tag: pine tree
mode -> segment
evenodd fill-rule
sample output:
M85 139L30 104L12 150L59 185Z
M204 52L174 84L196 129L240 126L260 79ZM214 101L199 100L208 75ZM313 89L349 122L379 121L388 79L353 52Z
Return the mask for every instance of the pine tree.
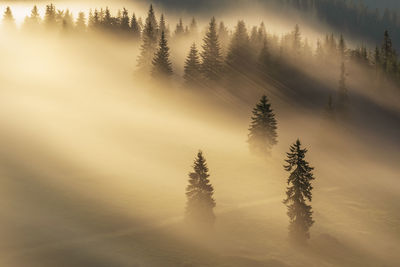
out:
M39 14L38 9L36 5L35 4L31 11L31 15L29 17L27 16L24 21L23 27L22 28L27 31L30 32L39 29L40 23L41 23L41 19Z
M249 130L248 141L250 147L250 151L254 152L254 153L267 155L270 153L271 149L277 142L277 122L270 103L265 95L263 95L260 101L253 110L253 115L251 118L251 122Z
M218 32L218 38L220 46L221 54L221 55L225 56L227 52L230 42L230 34L227 27L225 25L223 21L221 21L219 25Z
M138 67L140 72L145 73L149 73L152 66L152 60L156 51L157 51L157 46L158 28L152 4L149 10L147 19L146 20L146 24L142 33L142 40L141 51L138 60Z
M268 42L266 38L265 38L259 56L258 54L257 66L257 70L260 77L261 75L261 78L265 78L266 77L265 75L269 70L269 68L271 64L271 56L269 51Z
M159 30L160 32L164 32L166 38L169 39L169 32L167 28L165 19L164 14L161 14L159 25Z
M86 22L85 13L83 12L79 12L78 17L76 23L76 28L78 32L85 32L86 30Z
M190 25L190 29L189 27L190 34L192 38L197 38L198 34L198 28L196 19L193 17L191 22Z
M185 81L185 85L190 86L192 86L199 85L201 80L201 65L198 51L196 46L194 42L192 46L191 45L190 51L185 62L184 71L184 75L183 77Z
M15 19L14 18L10 7L8 5L4 13L3 20L3 27L8 30L12 30L16 29Z
M236 31L233 35L229 48L226 60L226 64L228 68L228 72L233 74L235 77L239 73L243 74L247 72L251 68L252 64L252 55L250 51L250 47L249 38L246 27L244 21L239 21L236 27Z
M102 20L102 27L105 29L110 30L112 28L113 24L113 22L110 10L107 6L104 13L104 16Z
M389 32L386 30L384 34L384 39L381 50L381 59L382 67L385 72L389 73L392 71L392 67L394 56L393 58L394 52L391 37L389 36Z
M167 40L164 32L161 32L161 34L158 51L157 52L152 62L153 66L152 73L153 78L165 78L170 76L173 74L172 65L169 58L169 49Z
M175 33L175 37L178 37L179 38L183 36L185 31L184 28L183 23L181 18L180 17L179 22L176 26Z
M301 148L300 140L297 140L294 144L290 146L290 151L287 155L288 159L284 161L288 162L284 167L286 171L291 172L287 181L288 186L286 193L286 198L283 202L287 207L288 211L287 212L290 221L289 230L289 235L290 239L298 243L303 243L310 238L309 229L314 223L312 216L312 207L306 203L312 201L312 188L311 181L315 179L312 173L313 169L305 159L305 156L308 150Z
M62 17L62 22L63 30L65 31L69 31L73 29L74 25L73 18L71 12L67 9L64 14L63 19Z
M209 170L206 163L206 159L204 158L203 154L200 150L195 159L193 167L194 171L189 173L189 184L186 189L187 202L186 206L185 215L185 221L193 225L198 225L207 227L211 227L215 221L215 215L213 210L216 205L213 195L214 191L213 187L210 183L209 176Z
M125 8L123 8L123 9L120 21L120 28L122 31L127 33L130 29L130 20L128 12L129 11Z
M202 71L206 78L212 81L216 81L220 79L220 77L222 70L222 59L218 37L216 29L216 21L214 17L210 21L208 30L204 39L203 38L204 43L202 47L203 51L201 52L202 62Z
M141 28L136 18L136 15L133 13L130 24L130 30L131 28L132 35L135 40L140 38L141 34Z
M300 29L298 23L297 25L296 23L295 28L292 33L293 42L292 44L292 48L295 56L299 56L300 55L301 43L301 34Z

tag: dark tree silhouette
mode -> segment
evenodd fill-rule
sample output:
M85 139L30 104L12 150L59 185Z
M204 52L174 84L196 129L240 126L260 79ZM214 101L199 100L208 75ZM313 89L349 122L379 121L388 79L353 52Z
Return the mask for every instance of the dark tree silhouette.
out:
M232 37L227 56L226 61L227 69L229 73L233 74L233 78L239 73L243 74L248 73L252 65L252 55L250 47L249 38L246 27L244 21L238 21L235 32Z
M155 78L165 78L170 76L173 74L172 65L169 58L169 49L167 40L165 37L165 33L161 31L161 34L158 51L156 53L154 58L152 62L153 66L152 72L152 76Z
M54 5L52 4L48 4L50 5L46 5L46 9L44 19L44 23L47 28L51 28L55 26L56 22L56 10Z
M12 30L16 28L15 20L12 13L11 9L8 5L4 13L3 20L3 27L9 30Z
M138 22L135 14L133 13L130 24L130 28L132 33L132 35L135 40L140 38L141 34L141 28Z
M251 118L251 124L249 129L248 142L250 147L250 151L257 154L270 154L271 149L277 142L277 122L270 103L269 103L267 98L264 94L260 101L253 110L253 115Z
M324 116L327 121L334 122L336 118L335 109L333 102L333 99L331 93L328 98L328 103L326 105L324 112Z
M209 227L213 225L215 221L215 215L213 210L216 205L215 201L213 198L214 191L213 187L210 182L209 177L209 170L206 163L206 159L204 158L203 154L200 150L195 159L193 167L193 172L189 172L189 184L186 189L187 202L186 206L185 215L185 221L191 224L204 226Z
M152 60L155 53L157 49L157 44L158 28L154 12L152 5L151 5L149 10L147 19L146 20L146 24L143 31L142 36L143 42L141 46L141 51L138 60L138 67L139 71L146 74L150 72Z
M222 70L222 59L218 37L216 27L216 21L214 17L210 21L208 30L204 39L203 38L204 43L202 47L203 51L201 52L202 62L202 71L207 79L212 81L216 81L220 79L221 74Z
M183 23L181 18L180 17L179 22L176 26L175 32L173 33L175 33L175 37L179 37L178 38L183 36L185 31L184 28Z
M297 140L294 144L290 146L290 151L287 155L288 159L284 161L288 162L284 167L286 171L291 172L287 181L288 186L286 193L287 197L283 202L288 208L287 214L290 220L289 231L289 236L293 241L302 243L310 238L309 229L313 225L314 221L312 217L312 207L306 203L312 201L312 188L311 181L315 179L312 173L313 169L305 159L305 155L308 150L306 149L302 149L300 140Z
M201 66L199 54L196 46L194 42L192 46L191 45L190 51L185 62L184 71L184 75L183 77L185 81L185 85L190 86L195 86L200 84L201 78Z
M338 91L338 108L341 113L343 113L347 110L348 106L348 99L349 101L348 91L346 83L346 68L344 62L342 62L340 71L340 75Z
M128 12L129 11L125 8L123 8L122 15L120 21L120 29L125 32L128 32L130 28L130 20Z

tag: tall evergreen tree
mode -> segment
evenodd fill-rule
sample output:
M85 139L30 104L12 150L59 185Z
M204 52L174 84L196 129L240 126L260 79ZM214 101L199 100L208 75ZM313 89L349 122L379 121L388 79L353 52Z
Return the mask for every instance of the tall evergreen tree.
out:
M252 60L252 54L250 51L250 47L249 38L246 27L244 21L239 21L236 27L236 31L233 35L229 48L226 60L226 64L228 68L228 72L233 73L235 77L239 73L243 74L249 71L253 64Z
M152 66L152 60L154 55L157 49L158 26L155 17L153 6L151 4L146 21L146 24L142 33L142 42L140 54L138 58L138 69L143 73L149 73Z
M288 185L286 193L286 198L283 202L287 207L288 211L286 211L290 221L289 230L289 238L298 243L303 243L310 238L309 229L314 223L312 216L312 207L306 203L312 201L312 188L311 181L315 179L312 173L313 169L305 159L307 149L302 149L300 140L297 140L294 144L290 146L290 152L286 154L288 158L284 161L288 162L284 167L286 171L290 173L287 183Z
M215 221L215 215L213 210L216 205L215 201L213 197L214 189L210 182L209 177L210 177L209 172L206 161L201 151L199 151L195 159L193 167L194 171L189 173L189 184L186 189L187 202L186 206L185 215L185 221L191 224L204 226L209 227L213 225Z
M130 20L128 10L125 8L123 8L121 17L120 22L120 27L122 31L127 32L130 30Z
M139 39L141 35L141 28L138 22L135 14L133 13L130 24L130 30L131 28L132 35L134 39Z
M227 27L225 25L223 21L221 21L219 25L218 32L218 40L220 45L221 55L225 56L227 52L230 42L230 34Z
M394 60L394 53L392 41L388 31L386 30L384 34L384 39L381 50L381 61L383 69L385 72L390 73L392 70L392 68Z
M161 14L159 25L159 30L160 32L164 32L166 38L169 39L169 32L167 28L164 14Z
M39 27L41 22L41 18L36 5L32 8L30 16L25 18L23 26L23 29L28 31L29 32L33 30L37 30Z
M265 78L271 64L271 55L269 50L268 43L267 39L265 38L259 56L258 54L257 67L257 74L262 77L260 78Z
M344 38L342 34L340 36L339 44L338 48L340 56L342 61L345 59L346 53L346 46Z
M157 79L160 78L165 78L170 76L173 74L172 65L169 58L169 49L167 40L164 32L161 32L161 34L158 51L157 52L152 62L153 66L152 72L152 76Z
M201 52L202 62L202 71L206 78L212 81L216 81L220 79L221 74L222 70L222 58L218 38L216 26L216 21L214 17L210 21L208 30L204 39L203 38L204 43L202 47L203 51Z
M199 85L201 80L201 66L199 54L196 46L194 42L190 49L190 51L185 62L184 71L184 75L183 77L185 81L185 85L190 86L192 86Z
M190 24L190 29L189 27L190 34L192 38L197 38L198 34L198 28L196 19L193 17Z
M16 29L15 19L14 18L10 7L8 5L4 13L3 20L3 27L4 27L9 30L13 30Z
M251 118L251 122L249 130L248 141L250 147L250 151L259 154L264 154L268 155L270 153L271 149L277 142L277 122L275 118L275 115L267 98L264 94L260 101L253 110L253 114Z

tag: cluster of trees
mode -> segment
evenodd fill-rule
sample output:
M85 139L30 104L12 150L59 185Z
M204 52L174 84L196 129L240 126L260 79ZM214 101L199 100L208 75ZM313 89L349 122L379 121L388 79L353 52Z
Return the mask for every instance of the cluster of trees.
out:
M312 187L311 182L315 179L313 175L313 169L305 159L307 149L303 149L299 139L294 144L290 146L286 161L284 168L290 174L287 180L286 197L283 201L287 208L287 214L289 218L289 238L296 243L303 243L310 238L310 229L314 222L312 215L313 213L310 203L312 200ZM213 199L214 189L209 178L209 170L203 153L199 151L193 165L193 171L189 173L189 184L186 189L187 201L185 215L185 219L188 223L203 227L210 227L214 224L216 217L214 211L216 204L214 197ZM249 132L249 137L248 141L251 151L258 154L262 153L266 155L270 153L272 148L277 142L277 124L274 113L266 96L264 95L254 109Z

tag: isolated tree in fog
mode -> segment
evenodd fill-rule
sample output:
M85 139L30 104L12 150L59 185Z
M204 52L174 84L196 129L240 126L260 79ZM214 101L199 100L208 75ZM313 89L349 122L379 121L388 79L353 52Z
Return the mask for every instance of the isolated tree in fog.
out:
M251 118L251 124L249 129L248 142L250 147L250 151L259 154L269 154L271 149L277 142L277 122L270 103L265 95L263 95L260 101L253 110L253 115Z
M189 184L186 189L187 202L186 206L185 215L185 219L188 223L197 225L212 226L215 221L215 215L213 210L216 205L215 201L213 198L214 189L210 182L209 177L209 170L206 163L206 159L204 158L203 154L200 150L195 159L193 167L193 172L189 172Z
M138 60L138 65L139 71L145 73L149 73L152 66L151 64L154 55L157 50L157 46L158 28L154 12L152 5L151 5L149 10L148 15L144 29L142 33L142 42L140 54Z
M208 30L204 39L203 38L204 43L202 47L203 51L201 52L202 62L202 71L207 79L214 81L217 81L220 77L222 70L222 59L218 37L216 27L216 21L214 17L210 21Z
M159 47L152 62L153 66L152 72L152 76L155 78L165 78L172 75L173 74L172 65L169 58L169 49L167 40L163 31L160 38Z
M186 59L184 69L184 75L183 77L185 81L185 85L190 86L200 85L199 84L201 80L201 66L199 54L196 46L194 42L190 49L190 51Z
M11 30L16 28L15 20L12 13L11 9L8 5L4 13L3 20L3 27L4 27Z
M300 140L297 140L294 144L290 146L290 151L287 155L287 159L285 160L288 164L283 167L290 173L287 183L288 185L286 193L286 198L283 202L287 207L288 211L287 212L290 221L289 228L289 235L290 239L296 242L302 243L310 238L309 229L313 225L314 221L312 217L312 207L306 203L312 201L312 188L311 181L315 179L312 173L313 169L305 159L307 149L302 149Z

